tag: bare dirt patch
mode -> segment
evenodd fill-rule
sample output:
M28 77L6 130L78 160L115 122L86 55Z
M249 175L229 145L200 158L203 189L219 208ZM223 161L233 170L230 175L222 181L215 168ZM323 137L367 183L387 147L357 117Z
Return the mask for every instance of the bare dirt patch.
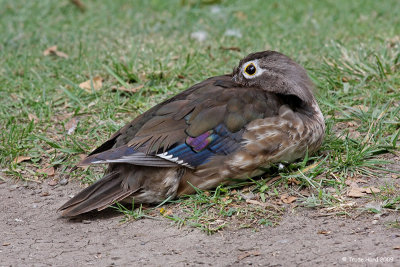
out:
M74 220L60 218L56 211L60 204L67 199L69 194L77 192L80 188L75 182L62 186L51 186L45 183L24 185L11 182L0 183L1 221L0 266L80 266L84 265L107 266L145 265L156 266L175 265L173 266L200 265L237 266L247 265L270 266L293 266L354 264L362 262L366 265L380 265L387 262L387 266L400 264L400 229L393 223L399 220L398 213L389 211L378 217L364 212L354 217L324 216L316 210L302 208L288 209L279 226L257 229L225 230L210 236L196 229L188 227L179 228L160 216L159 220L143 219L126 223L119 223L123 215L111 209L98 213L91 213Z

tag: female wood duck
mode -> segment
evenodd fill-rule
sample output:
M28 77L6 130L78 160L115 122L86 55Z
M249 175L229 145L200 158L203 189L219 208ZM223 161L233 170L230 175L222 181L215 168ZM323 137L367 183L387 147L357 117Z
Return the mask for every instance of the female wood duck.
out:
M79 193L60 208L64 216L73 216L96 209L100 211L118 201L125 201L139 203L159 203L168 198L173 198L196 192L193 187L205 190L214 188L220 184L225 184L262 174L262 170L274 163L291 162L318 149L323 139L325 128L324 119L312 92L312 83L306 73L305 69L283 54L273 51L252 53L242 60L232 74L214 77L208 79L155 106L126 125L114 134L109 139L80 162L78 166L93 164L110 164L103 178Z

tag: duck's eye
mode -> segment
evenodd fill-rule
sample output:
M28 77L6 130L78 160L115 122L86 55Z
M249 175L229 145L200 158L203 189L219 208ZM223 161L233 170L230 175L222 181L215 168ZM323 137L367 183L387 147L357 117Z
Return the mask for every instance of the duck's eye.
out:
M245 73L251 76L255 74L256 72L256 68L254 64L252 63L251 63L247 65L245 69Z

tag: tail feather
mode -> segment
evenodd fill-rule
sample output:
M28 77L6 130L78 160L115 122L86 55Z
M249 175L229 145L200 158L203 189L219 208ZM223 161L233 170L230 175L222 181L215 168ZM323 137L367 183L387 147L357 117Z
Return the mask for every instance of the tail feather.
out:
M92 185L88 187L79 193L60 207L58 211L62 211L62 215L66 217L70 217L74 216L96 209L100 210L104 209L110 205L125 198L139 189L138 187L132 188L122 186L124 181L127 177L123 175L119 172L111 172L98 181Z

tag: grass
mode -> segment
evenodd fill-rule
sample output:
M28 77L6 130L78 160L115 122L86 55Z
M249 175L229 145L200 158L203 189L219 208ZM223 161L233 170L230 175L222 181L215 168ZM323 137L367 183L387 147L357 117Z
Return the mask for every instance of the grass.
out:
M142 204L137 208L135 208L134 201L132 201L131 208L130 210L127 206L126 206L119 203L116 203L112 206L111 207L117 210L123 214L124 214L124 218L120 221L122 222L126 222L132 220L137 220L143 218L154 218L145 214L147 213L143 210L143 208Z
M396 220L397 221L389 222L387 225L387 227L391 228L400 229L400 222Z
M398 210L399 180L399 174L400 96L400 6L398 1L196 1L82 1L86 7L84 13L69 1L12 1L0 0L0 141L0 165L3 172L17 179L40 182L48 178L37 169L54 167L56 171L55 178L67 176L89 184L101 176L101 169L78 170L69 174L69 169L84 155L100 144L123 125L158 102L171 96L208 77L230 72L242 57L251 52L272 49L285 53L306 67L317 88L317 97L326 119L327 128L326 137L320 152L281 170L274 168L261 179L256 179L239 188L221 187L211 192L201 192L167 205L165 209L174 211L163 216L181 224L190 224L212 233L233 224L239 227L275 225L278 220L267 204L272 202L279 207L298 205L333 210L339 214L348 213L349 199L346 195L351 181L364 180L382 190L373 197L380 199L386 209ZM78 84L97 76L103 77L103 85L100 90L84 91ZM43 56L44 51L54 45L69 57ZM199 31L207 32L207 39L201 43L191 37L191 33ZM140 88L135 94L110 89L121 87ZM248 203L242 195L251 193L257 204ZM77 122L75 130L68 135L73 119ZM28 161L14 162L20 156L30 157ZM285 196L297 198L291 204ZM282 177L272 184L271 177ZM228 36L229 29L239 34ZM141 209L133 218L143 214Z

